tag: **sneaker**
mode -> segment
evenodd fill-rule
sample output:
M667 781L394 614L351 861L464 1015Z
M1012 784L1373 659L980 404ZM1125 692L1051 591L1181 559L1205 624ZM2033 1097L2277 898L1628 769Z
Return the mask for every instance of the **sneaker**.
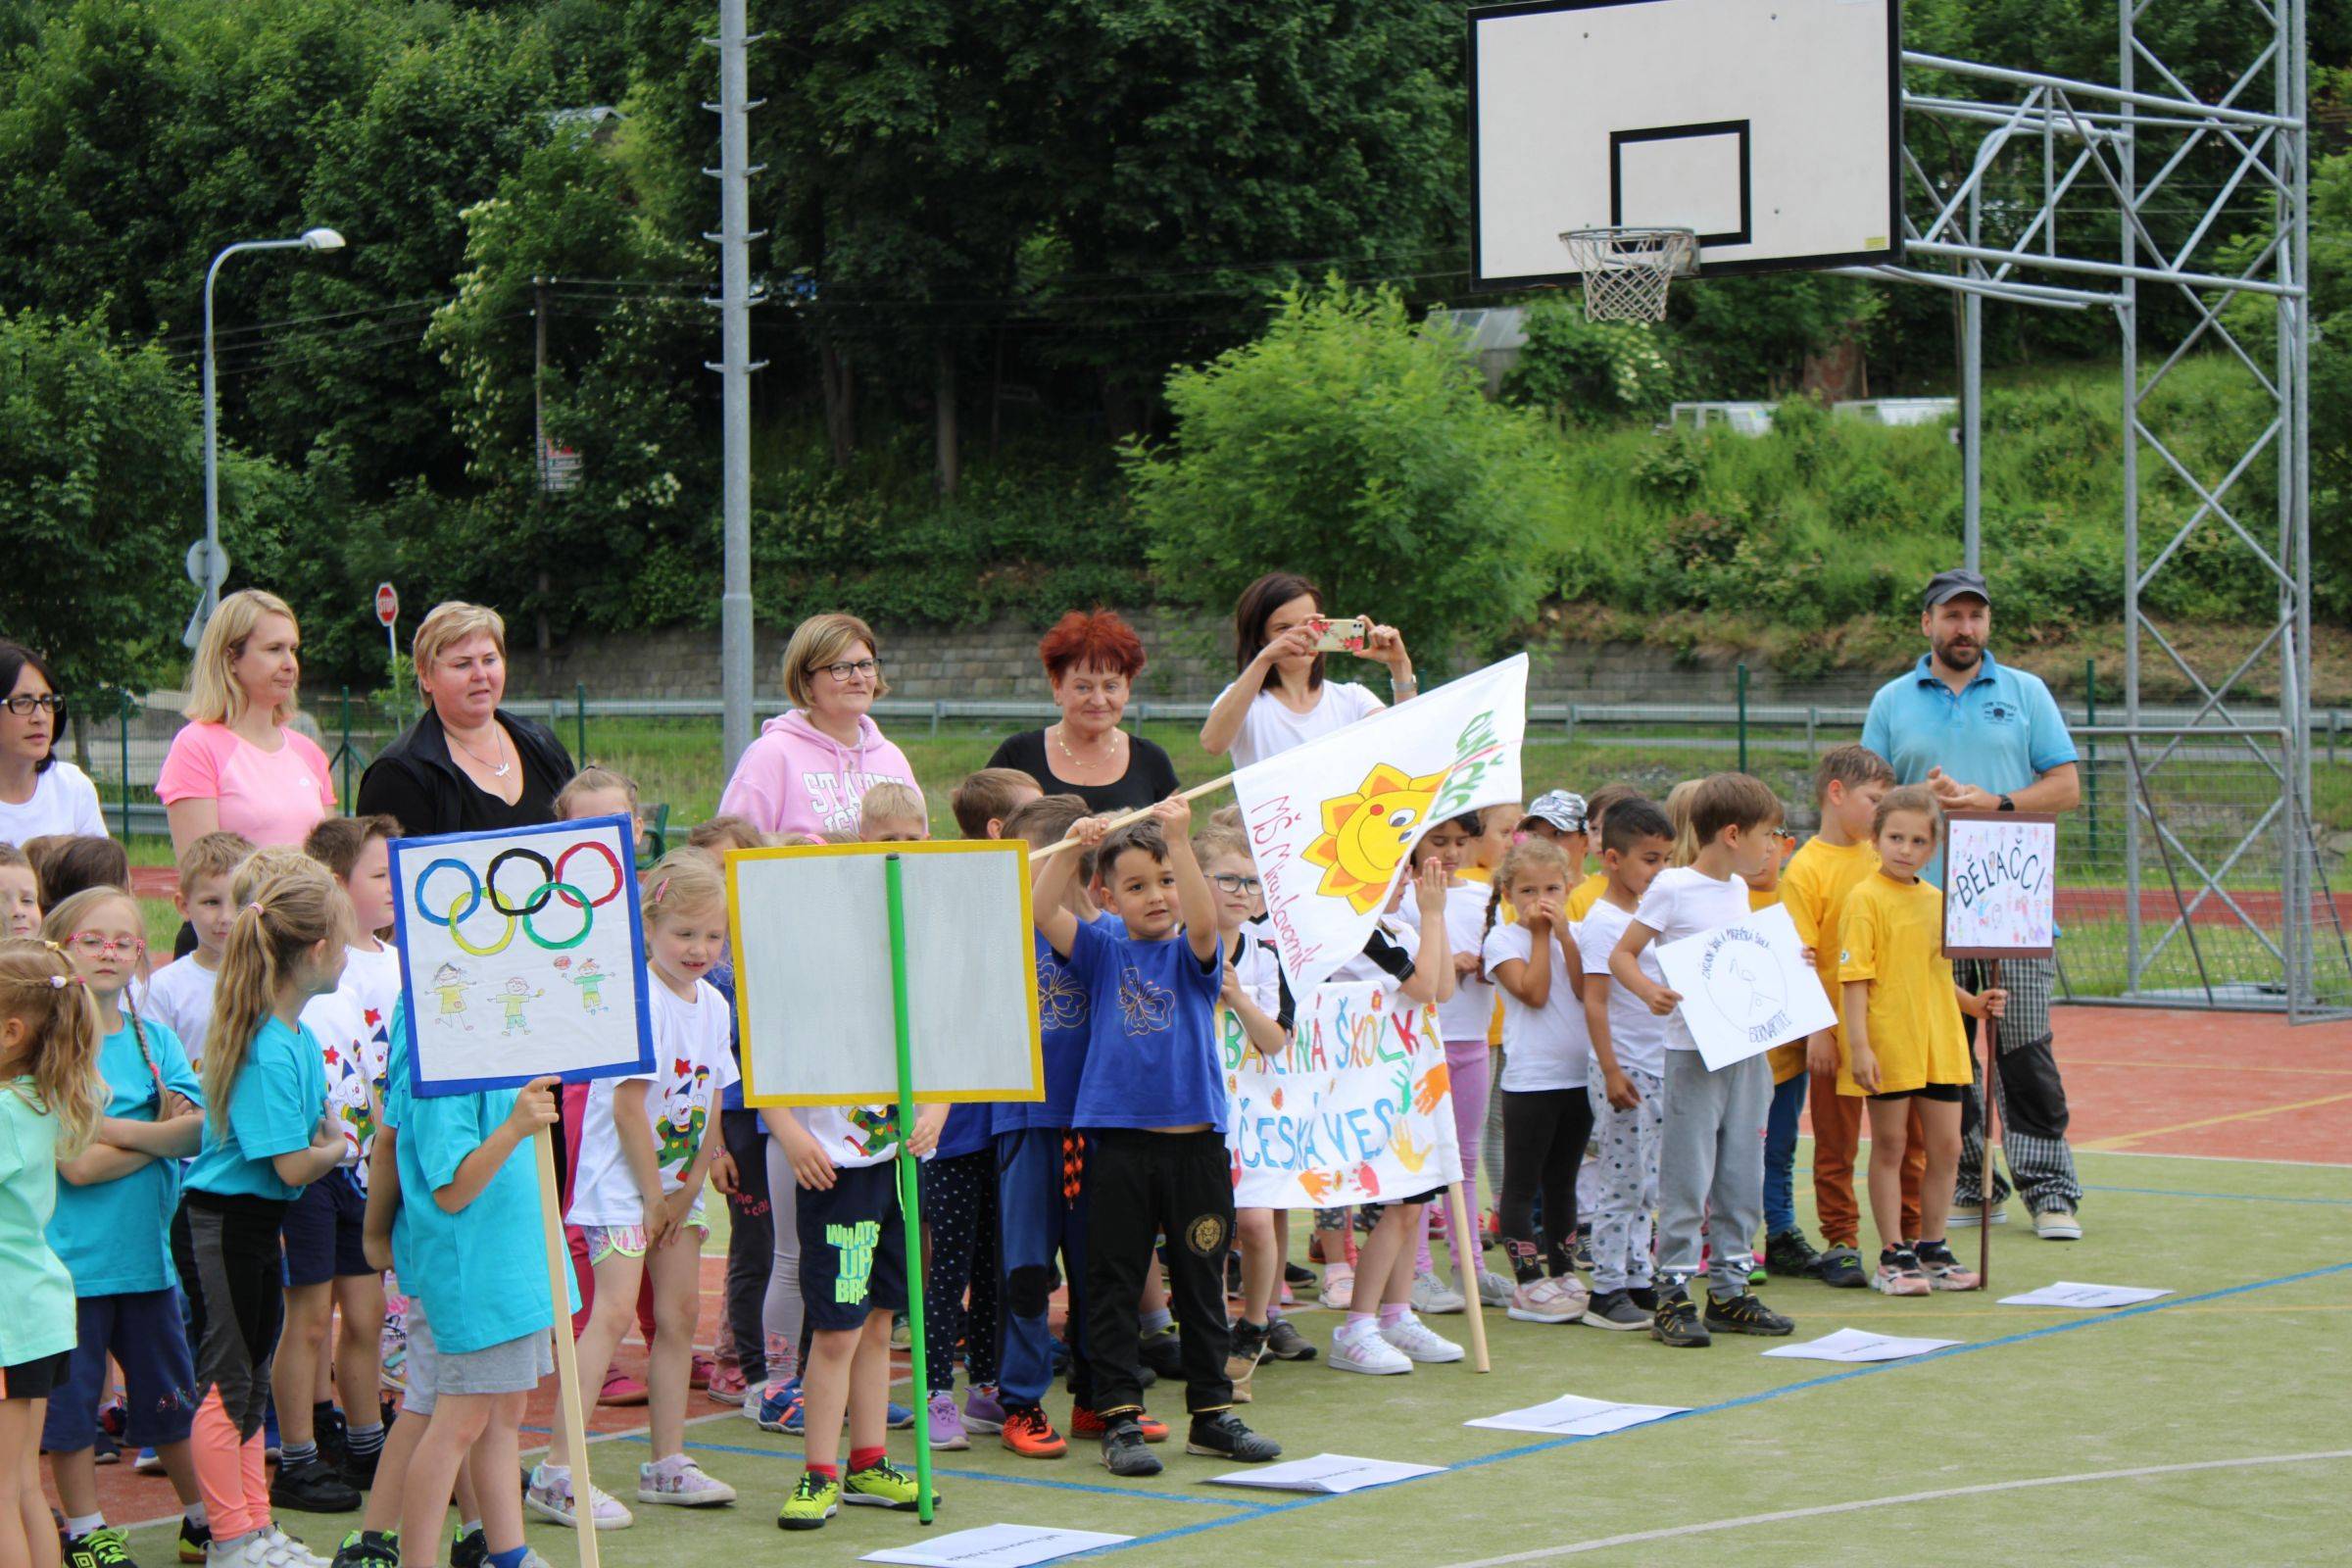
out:
M1751 1252L1747 1254L1748 1266L1746 1281L1751 1287L1769 1283L1770 1273L1764 1259Z
M1507 1311L1507 1317L1519 1321L1549 1324L1561 1324L1575 1321L1584 1314L1589 1300L1588 1293L1571 1278L1541 1278L1515 1286Z
M1972 1291L1982 1288L1983 1281L1979 1274L1962 1266L1954 1256L1945 1243L1921 1243L1916 1251L1917 1262L1926 1274L1933 1289L1946 1291Z
M1580 1233L1570 1253L1573 1269L1587 1273L1592 1272L1594 1266L1589 1235Z
M102 1527L64 1544L63 1558L65 1568L138 1568L127 1550L125 1534L122 1530Z
M548 1466L543 1464L534 1469L524 1499L526 1511L567 1528L577 1528L572 1477L567 1473L559 1476ZM594 1528L601 1531L628 1528L633 1522L633 1515L621 1502L592 1486L590 1490Z
M780 1529L798 1531L818 1529L838 1512L842 1490L838 1481L818 1476L817 1472L805 1470L793 1493L779 1510L777 1524Z
M381 1458L382 1448L380 1441L377 1446L363 1452L347 1449L341 1460L339 1472L348 1484L364 1493L372 1490Z
M1317 1357L1317 1348L1286 1318L1279 1318L1269 1324L1266 1335L1266 1356L1271 1359L1285 1361L1311 1361Z
M1244 1323L1237 1323L1231 1333L1225 1372L1232 1389L1233 1403L1252 1402L1251 1384L1255 1369L1265 1353L1266 1330Z
M1320 1294L1324 1305L1344 1311L1351 1305L1353 1278L1353 1265L1343 1263L1330 1263L1326 1267Z
M265 1568L265 1555L269 1544L257 1532L238 1539L233 1544L208 1543L206 1561L208 1568Z
M970 1449L970 1443L952 1391L941 1391L931 1395L927 1402L930 1446L934 1450L954 1451Z
M1839 1244L1820 1253L1816 1271L1817 1277L1825 1284L1835 1288L1847 1289L1861 1288L1868 1283L1857 1249Z
M1679 1348L1703 1348L1711 1345L1711 1337L1696 1308L1684 1292L1678 1290L1662 1298L1652 1316L1649 1329L1652 1338L1670 1347Z
M681 1454L640 1465L638 1496L642 1503L690 1507L717 1506L734 1502L738 1496L734 1487L707 1475L692 1458Z
M1950 1208L1947 1223L1951 1228L1977 1228L1985 1222L1985 1211L1982 1201L1972 1197L1965 1200L1956 1200ZM2004 1200L1999 1200L1992 1205L1989 1222L1995 1225L2005 1225L2009 1221Z
M689 1388L697 1390L708 1390L717 1374L717 1367L714 1358L708 1354L696 1350L691 1356L690 1367Z
M887 1405L886 1424L888 1430L908 1430L914 1425L914 1411L909 1407L890 1400Z
M909 1320L906 1314L897 1314L893 1320L890 1338L890 1347L895 1349L907 1349L911 1348L911 1332Z
M332 1560L331 1568L362 1568L366 1565L375 1565L379 1568L396 1568L398 1561L398 1532L375 1532L362 1530L347 1534Z
M1661 1299L1660 1292L1647 1284L1640 1286L1629 1286L1627 1290L1628 1298L1636 1306L1648 1313L1653 1313L1658 1309Z
M1071 1423L1072 1436L1082 1438L1100 1438L1106 1434L1109 1425L1092 1408L1073 1404ZM1167 1424L1139 1409L1129 1417L1138 1427L1147 1443L1155 1444L1166 1441L1169 1431Z
M1177 1326L1171 1324L1161 1330L1141 1336L1137 1349L1140 1360L1162 1379L1179 1380L1182 1376L1181 1339Z
M183 1514L178 1528L177 1556L180 1563L193 1565L204 1564L213 1538L209 1525L197 1525Z
M1114 1475L1129 1478L1140 1478L1159 1474L1162 1468L1161 1460L1150 1452L1144 1434L1134 1416L1122 1414L1109 1420L1101 1439L1102 1463Z
M1224 1275L1225 1293L1228 1298L1238 1299L1244 1295L1241 1260L1238 1251L1229 1251L1226 1256Z
M1283 1275L1283 1282L1287 1288L1298 1290L1314 1289L1319 1282L1311 1270L1298 1263L1285 1261Z
M267 1544L264 1560L276 1568L330 1568L330 1559L318 1556L310 1550L304 1543L290 1536L273 1523L263 1527L257 1534Z
M748 1393L749 1385L739 1369L727 1367L719 1369L707 1385L707 1396L715 1403L731 1406L741 1406Z
M1002 1429L1002 1442L1006 1448L1018 1455L1031 1458L1059 1458L1067 1452L1067 1444L1038 1405L1006 1408Z
M1251 1430L1229 1410L1194 1416L1190 1426L1186 1450L1190 1454L1249 1463L1266 1462L1277 1458L1282 1451L1280 1444Z
M383 1391L394 1393L406 1392L406 1347L404 1343L386 1345L383 1350L378 1384Z
M119 1464L121 1460L121 1446L115 1438L102 1429L94 1435L92 1464L102 1466ZM276 1455L276 1449L273 1443L268 1455L273 1459Z
M462 1526L454 1533L449 1555L450 1568L485 1568L489 1554L485 1529L465 1531Z
M2038 1211L2034 1216L2035 1232L2040 1239L2052 1241L2078 1241L2082 1239L2082 1230L2075 1211L2070 1208L2061 1207Z
M1773 1311L1751 1293L1744 1292L1726 1300L1710 1297L1704 1314L1704 1326L1712 1332L1728 1332L1772 1337L1788 1336L1793 1332L1793 1320Z
M282 1461L282 1447L275 1409L272 1402L265 1405L264 1437L266 1461L273 1463ZM98 1463L113 1462L101 1456ZM102 1435L101 1448L103 1456L105 1442Z
M1926 1297L1932 1293L1932 1286L1916 1255L1908 1250L1884 1250L1870 1284L1873 1290L1889 1296L1910 1297Z
M1410 1302L1413 1311L1437 1314L1460 1313L1466 1310L1466 1299L1464 1296L1448 1287L1432 1272L1424 1272L1416 1275L1411 1288Z
M841 1482L841 1499L844 1504L879 1507L897 1511L917 1511L920 1506L917 1478L898 1469L886 1456L869 1466L847 1473ZM931 1499L935 1508L941 1503L935 1488Z
M1482 1268L1477 1273L1477 1288L1482 1304L1489 1307L1507 1308L1511 1303L1516 1286L1511 1277L1494 1270Z
M638 1406L648 1403L649 1392L645 1384L615 1368L608 1371L598 1397L598 1404L613 1406Z
M798 1436L803 1432L804 1412L801 1384L797 1376L780 1384L768 1385L757 1400L747 1398L743 1409L762 1431Z
M332 1514L359 1510L364 1500L359 1490L344 1480L322 1458L316 1458L281 1467L270 1486L270 1502L272 1509L311 1514Z
M1332 1352L1328 1364L1336 1370L1373 1375L1398 1375L1413 1371L1413 1360L1383 1337L1375 1324L1358 1325L1352 1333L1344 1323L1334 1334Z
M961 1412L962 1423L968 1432L994 1435L1003 1431L1006 1418L1006 1410L1000 1400L998 1389L991 1387L974 1387L968 1391Z
M1800 1229L1792 1229L1768 1236L1765 1250L1765 1261L1768 1268L1786 1278L1795 1278L1813 1275L1817 1272L1821 1255L1811 1245Z
M156 1475L165 1473L165 1467L158 1453L151 1447L143 1447L139 1452L132 1466L135 1473L143 1475Z
M1639 1330L1648 1326L1651 1316L1633 1303L1626 1290L1613 1290L1592 1297L1585 1312L1579 1320L1583 1324L1606 1330L1619 1331Z
M1462 1347L1436 1334L1409 1311L1396 1323L1380 1327L1379 1334L1388 1344L1417 1363L1447 1363L1462 1360L1465 1353Z

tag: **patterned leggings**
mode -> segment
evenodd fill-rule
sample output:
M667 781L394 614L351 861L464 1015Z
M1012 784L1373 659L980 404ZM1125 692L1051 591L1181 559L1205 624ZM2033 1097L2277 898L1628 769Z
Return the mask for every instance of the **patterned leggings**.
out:
M995 1151L985 1149L962 1155L930 1161L920 1174L920 1204L930 1240L929 1269L925 1277L926 1382L929 1393L952 1392L956 1348L960 1340L971 1386L994 1387L999 1380L999 1312L1001 1264L998 1232L999 1200Z
M1593 1294L1648 1286L1652 1278L1652 1213L1658 1200L1660 1136L1663 1104L1663 1082L1659 1076L1627 1067L1625 1073L1642 1095L1641 1103L1625 1111L1610 1106L1599 1073L1587 1086L1599 1144L1592 1244Z

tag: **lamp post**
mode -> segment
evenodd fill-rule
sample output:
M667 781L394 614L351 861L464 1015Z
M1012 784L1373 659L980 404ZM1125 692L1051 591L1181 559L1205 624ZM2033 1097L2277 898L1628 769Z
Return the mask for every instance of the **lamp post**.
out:
M341 250L347 243L339 232L329 227L314 227L291 239L238 242L225 247L212 261L205 280L202 369L204 455L205 551L205 582L198 622L208 618L218 606L222 572L218 521L217 411L213 298L214 282L223 263L234 253L297 248L323 252Z

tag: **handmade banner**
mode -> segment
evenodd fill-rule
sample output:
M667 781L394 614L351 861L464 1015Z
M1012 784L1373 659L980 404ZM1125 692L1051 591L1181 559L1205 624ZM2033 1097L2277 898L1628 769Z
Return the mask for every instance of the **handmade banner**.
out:
M1943 878L1945 954L1953 958L2002 958L2051 956L2055 943L2057 820L2049 813L1971 812L1947 813Z
M575 1081L653 1070L654 1056L646 991L647 971L634 860L634 828L626 817L612 816L485 832L394 840L389 851L403 992L413 1035L411 1088L422 1097L519 1086L544 1075Z
M1668 986L1683 997L1679 1009L1710 1072L1835 1025L1836 1014L1786 908L1775 904L1741 921L1656 947L1657 959Z
M1277 951L1295 995L1304 996L1363 946L1415 844L1433 823L1490 805L1520 800L1528 660L1521 654L1237 773L1232 782L1250 839Z
M1256 1052L1231 1010L1220 1010L1220 1051L1229 1099L1228 1140L1237 1207L1307 1208L1414 1197L1459 1181L1461 1173L1444 1047L1433 1006L1404 1002L1381 984L1341 984L1321 987L1300 1001L1290 1045L1271 1058Z

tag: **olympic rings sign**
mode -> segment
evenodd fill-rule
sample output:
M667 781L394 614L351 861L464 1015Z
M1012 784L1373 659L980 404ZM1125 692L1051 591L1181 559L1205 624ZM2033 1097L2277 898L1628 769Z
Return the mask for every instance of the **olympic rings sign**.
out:
M454 944L469 956L484 957L504 952L519 929L530 942L545 951L563 951L580 946L595 927L595 910L614 901L628 881L616 854L604 842L585 840L572 844L554 859L521 846L504 849L480 874L463 859L447 856L430 861L416 881L415 896L418 914L429 923L447 929ZM608 862L610 886L595 898L567 879L567 866L581 852L591 852ZM477 946L460 927L486 903L507 921L503 932L494 942ZM539 932L532 920L556 901L577 911L577 929L552 937ZM438 909L428 889L437 873L449 871L463 878L463 884ZM501 882L514 883L520 873L508 874L508 867L517 860L536 867L540 880L516 901L517 890Z

